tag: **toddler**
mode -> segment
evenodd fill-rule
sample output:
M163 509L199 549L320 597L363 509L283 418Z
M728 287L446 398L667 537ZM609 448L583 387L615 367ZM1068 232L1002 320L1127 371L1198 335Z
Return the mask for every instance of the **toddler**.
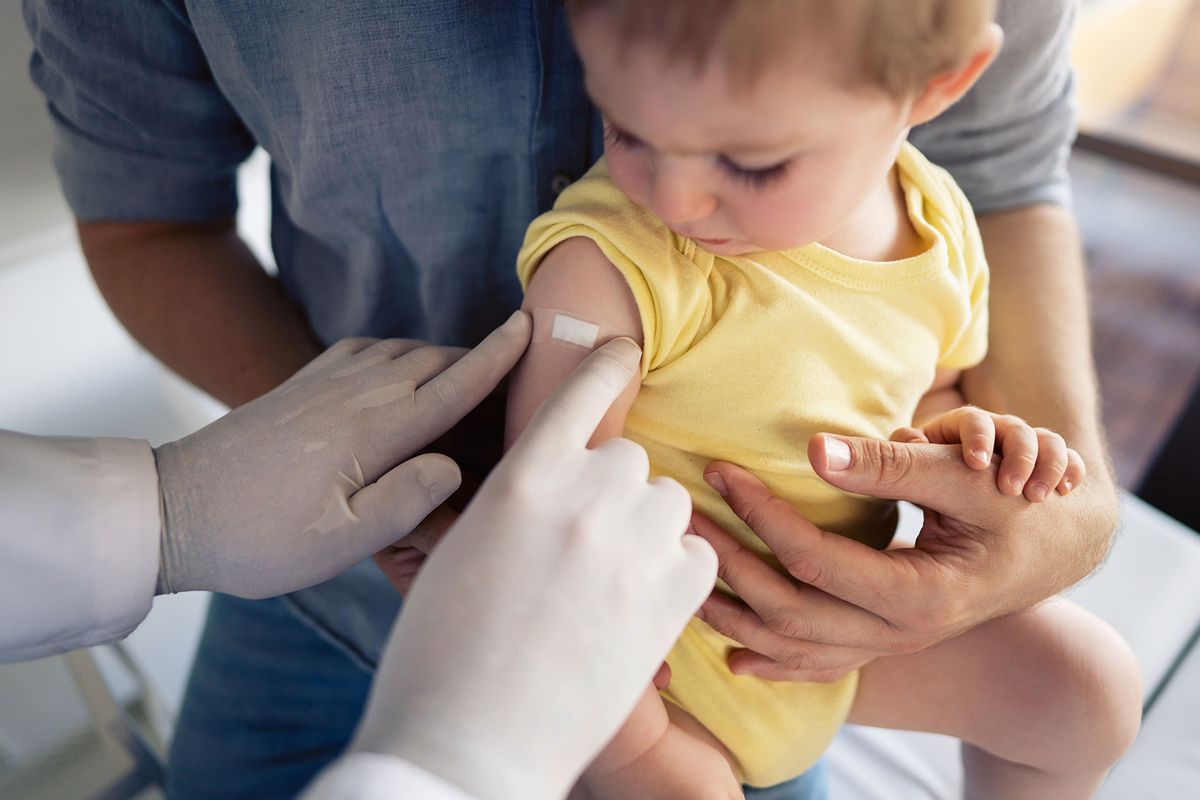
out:
M695 506L768 560L769 551L700 478L707 463L724 459L748 468L818 527L885 548L895 531L895 504L840 492L815 477L804 444L817 432L886 438L894 434L960 445L968 465L983 470L996 460L997 490L1013 496L1013 514L1026 502L1052 502L1083 479L1083 464L1056 434L960 404L958 376L986 355L987 270L972 210L949 176L905 143L909 128L935 117L964 94L997 53L1001 38L988 0L567 0L573 34L585 69L587 91L604 117L606 156L531 225L517 263L535 336L509 391L510 442L544 399L594 345L614 336L630 336L643 345L642 372L602 422L592 446L622 435L646 448L651 474L669 476L688 488ZM735 644L694 618L670 654L672 683L660 694L649 688L628 723L583 776L576 794L605 798L740 798L742 783L769 787L801 774L818 759L843 721L943 733L963 739L968 790L974 797L1089 797L1137 730L1141 700L1137 663L1109 626L1062 599L998 620L923 652L879 659L832 683L777 682L730 673L725 658Z

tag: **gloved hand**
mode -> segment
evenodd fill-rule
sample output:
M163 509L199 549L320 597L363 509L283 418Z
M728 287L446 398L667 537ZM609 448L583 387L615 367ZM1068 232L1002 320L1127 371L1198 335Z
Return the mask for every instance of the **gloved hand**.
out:
M428 345L420 341L348 339L334 345L278 388L188 437L156 448L163 516L158 592L209 590L250 598L270 597L307 587L332 577L405 535L459 486L459 470L451 459L434 453L409 458L452 426L492 390L522 354L530 333L529 319L520 311L473 350Z
M564 796L578 775L626 719L666 653L714 582L717 561L709 545L686 533L692 504L685 490L669 478L649 481L647 453L631 441L614 438L589 451L585 446L605 412L629 382L639 362L638 347L628 340L615 340L592 354L544 405L424 565L410 592L382 659L363 723L351 748L356 751L397 755L481 797L529 800Z

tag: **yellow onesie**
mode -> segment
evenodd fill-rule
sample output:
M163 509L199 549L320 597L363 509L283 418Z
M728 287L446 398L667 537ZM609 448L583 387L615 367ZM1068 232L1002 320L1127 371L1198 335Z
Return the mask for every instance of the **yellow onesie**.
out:
M578 235L594 241L626 279L640 311L644 338L642 387L628 415L624 435L648 450L652 474L671 476L689 490L695 506L777 567L768 550L703 481L702 470L712 460L726 460L745 467L819 526L882 549L890 541L895 525L895 504L837 491L817 478L805 455L808 438L821 431L886 439L895 428L911 424L917 402L932 384L935 368L966 368L980 362L986 351L987 271L979 235L969 204L951 178L906 143L896 162L912 225L928 245L921 255L889 263L856 260L817 244L781 252L758 252L736 257L715 256L691 240L672 233L657 218L628 199L610 180L603 159L561 195L554 209L533 221L518 259L518 274L525 288L543 256L558 243ZM819 758L850 710L858 673L832 683L789 683L731 674L724 658L735 644L694 618L668 658L674 677L662 697L690 712L730 749L744 783L771 786L801 774Z

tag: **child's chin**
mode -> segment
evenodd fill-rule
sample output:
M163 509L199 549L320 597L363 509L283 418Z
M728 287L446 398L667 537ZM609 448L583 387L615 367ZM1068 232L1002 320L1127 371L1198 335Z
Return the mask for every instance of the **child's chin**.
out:
M705 250L715 255L726 256L739 256L754 252L758 252L764 249L736 240L711 240L695 239L696 243Z

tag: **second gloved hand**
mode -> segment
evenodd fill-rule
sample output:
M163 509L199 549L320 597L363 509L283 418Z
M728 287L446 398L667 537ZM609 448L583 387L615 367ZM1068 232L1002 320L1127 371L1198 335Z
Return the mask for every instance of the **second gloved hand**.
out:
M593 450L586 447L599 421L630 380L639 362L639 350L630 340L616 340L592 354L546 402L429 558L413 585L380 664L368 708L352 751L397 755L483 798L538 800L561 797L629 715L667 651L714 582L717 562L711 547L694 535L685 535L692 507L686 490L669 479L648 480L648 457L641 447L626 439L611 439Z
M530 328L528 319L519 312L472 351L409 340L345 340L333 346L278 388L189 436L155 449L162 499L163 525L158 592L209 590L250 598L270 597L307 587L332 577L405 535L460 485L459 468L445 455L412 455L447 430L491 392L524 351Z

